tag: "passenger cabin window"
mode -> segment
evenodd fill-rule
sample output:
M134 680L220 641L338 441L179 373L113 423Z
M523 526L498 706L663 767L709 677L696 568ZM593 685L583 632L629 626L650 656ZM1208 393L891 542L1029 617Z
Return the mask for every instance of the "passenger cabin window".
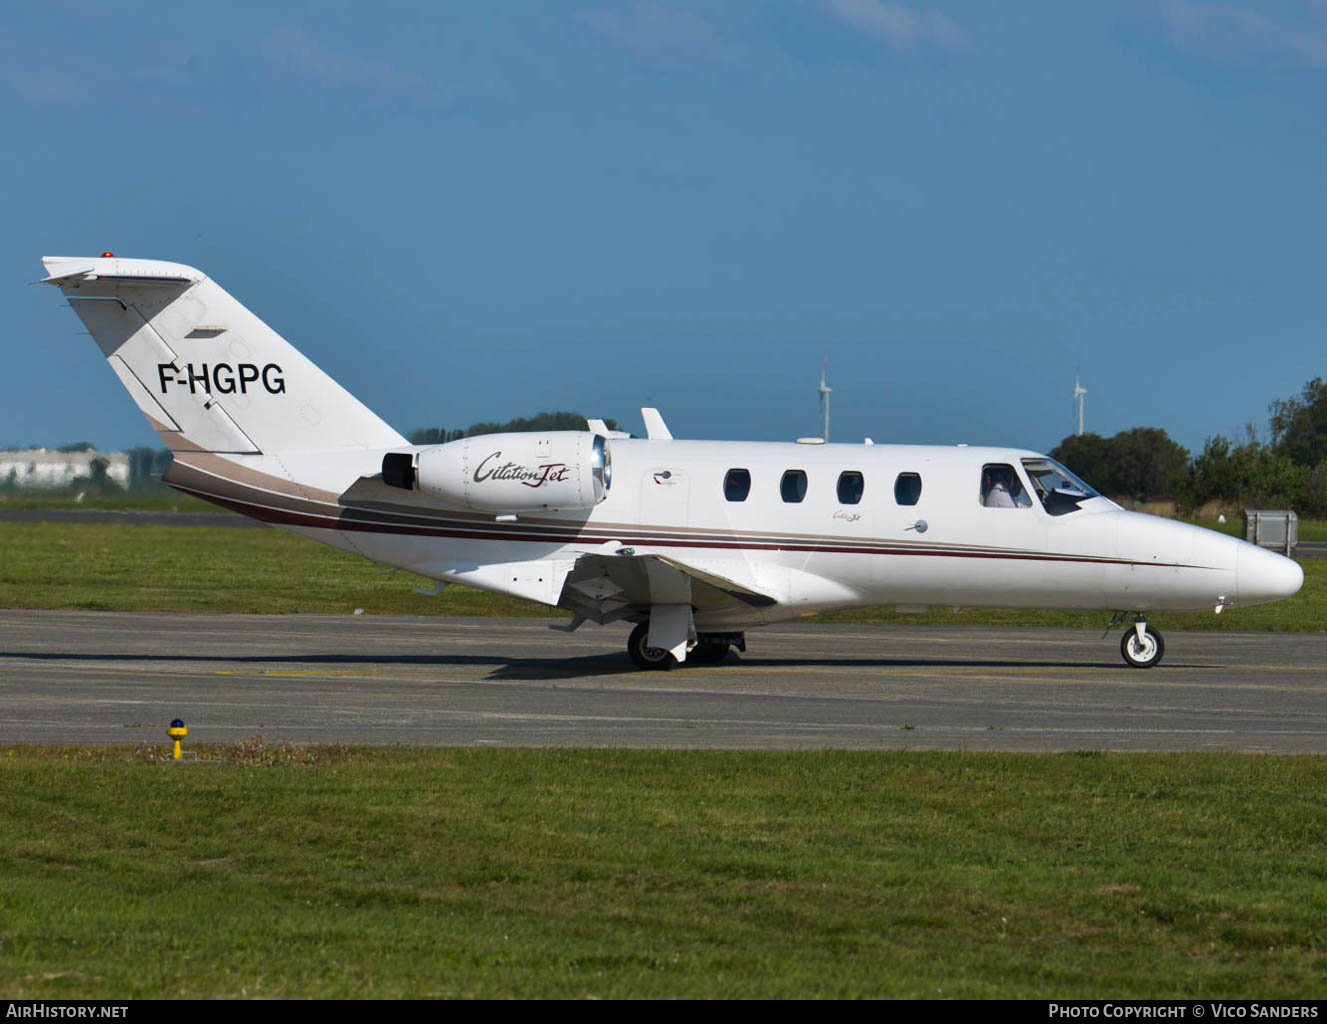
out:
M1022 463L1046 511L1053 516L1059 516L1078 511L1083 502L1101 495L1061 465L1048 458L1026 458Z
M725 477L724 484L724 494L727 501L734 502L740 502L745 501L749 494L751 483L750 472L746 469L735 468L729 470Z
M845 471L839 475L837 486L837 494L840 504L855 504L860 503L864 490L864 478L862 473L855 471Z
M901 506L912 506L918 503L922 488L922 482L919 474L911 472L904 472L897 476L894 489L896 503Z
M982 470L980 494L981 505L990 508L1030 508L1032 503L1014 467L1008 464L985 464Z
M800 470L789 470L784 473L780 485L780 491L783 501L789 503L799 503L803 501L807 492L807 476L805 472Z

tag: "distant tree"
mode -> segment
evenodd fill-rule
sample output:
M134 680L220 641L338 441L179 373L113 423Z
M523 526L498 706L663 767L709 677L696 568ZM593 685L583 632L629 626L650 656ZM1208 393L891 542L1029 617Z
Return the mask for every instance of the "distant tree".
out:
M1141 427L1121 432L1111 439L1112 454L1117 493L1135 496L1142 500L1163 497L1173 497L1182 483L1189 460L1189 452L1169 437L1163 429Z
M1295 506L1300 515L1321 519L1327 518L1327 460L1308 471Z
M1095 434L1073 435L1065 438L1049 454L1103 493L1143 500L1174 496L1182 485L1189 459L1188 452L1159 428L1139 427L1105 438Z
M1269 409L1273 450L1301 466L1312 467L1327 462L1327 381L1320 377L1307 382L1299 397L1273 402Z
M161 476L170 464L172 457L168 449L145 446L138 446L127 451L129 463L129 487L134 488L152 487L159 485Z
M1239 445L1222 436L1209 438L1201 454L1193 459L1181 503L1192 510L1211 500L1252 507L1290 507L1307 516L1327 516L1327 380L1316 378L1305 384L1299 396L1273 402L1269 408L1270 444L1260 444L1254 424L1247 425L1247 440Z
M101 493L118 492L122 490L120 484L109 476L108 470L110 465L110 460L103 456L96 456L89 461L89 467L87 476L78 476L69 481L66 486L70 492L81 491L91 491Z
M1289 458L1252 439L1241 445L1236 445L1222 435L1207 439L1203 450L1192 462L1187 483L1180 494L1182 507L1193 510L1210 501L1223 501L1245 506L1295 507L1311 474L1305 468L1294 464Z
M60 453L71 453L92 451L96 450L96 446L92 443L88 441L80 441L59 446L56 450Z
M1111 464L1111 441L1095 433L1067 436L1049 453L1051 457L1071 470L1084 481L1103 493L1111 493L1112 489L1108 481L1113 481L1113 470Z
M465 432L465 436L473 436L496 433L546 431L585 431L588 427L587 417L575 412L558 411L556 412L542 412L530 418L518 418L502 423L481 422L471 425ZM606 424L610 430L616 430L616 420L605 419Z
M444 443L464 437L465 431L458 429L451 429L436 427L416 429L407 436L412 445L432 445Z
M578 413L560 411L556 412L542 412L532 417L514 419L503 423L487 422L476 423L463 430L435 427L415 429L408 436L411 444L426 445L446 443L463 437L497 433L545 431L584 431L589 427L586 417ZM609 430L616 430L616 420L604 419Z

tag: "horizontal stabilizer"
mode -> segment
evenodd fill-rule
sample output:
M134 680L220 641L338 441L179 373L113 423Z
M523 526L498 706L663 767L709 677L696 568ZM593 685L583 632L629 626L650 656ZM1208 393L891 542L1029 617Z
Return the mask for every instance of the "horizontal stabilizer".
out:
M51 257L43 257L42 262L49 275L40 282L61 287L79 288L82 284L98 281L116 282L141 286L175 286L192 283L202 279L203 275L182 266L161 261Z

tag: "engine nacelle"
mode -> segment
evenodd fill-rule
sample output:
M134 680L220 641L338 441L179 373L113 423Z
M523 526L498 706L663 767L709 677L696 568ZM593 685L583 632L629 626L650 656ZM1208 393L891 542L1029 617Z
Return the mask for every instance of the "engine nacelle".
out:
M382 477L387 484L439 498L448 506L482 512L509 513L538 510L590 509L605 498L611 484L611 457L605 438L582 430L544 433L514 433L481 435L409 452L393 452L383 456Z

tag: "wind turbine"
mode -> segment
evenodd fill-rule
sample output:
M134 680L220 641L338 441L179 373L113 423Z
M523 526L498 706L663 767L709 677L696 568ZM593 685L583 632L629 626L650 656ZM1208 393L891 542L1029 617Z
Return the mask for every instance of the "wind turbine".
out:
M822 364L822 372L818 389L822 405L824 425L823 440L828 444L829 436L830 401L831 388L826 385L827 354Z
M1077 435L1081 436L1083 432L1083 409L1084 405L1083 398L1088 391L1080 386L1079 375L1078 369L1076 369L1075 384L1073 395L1077 405Z

